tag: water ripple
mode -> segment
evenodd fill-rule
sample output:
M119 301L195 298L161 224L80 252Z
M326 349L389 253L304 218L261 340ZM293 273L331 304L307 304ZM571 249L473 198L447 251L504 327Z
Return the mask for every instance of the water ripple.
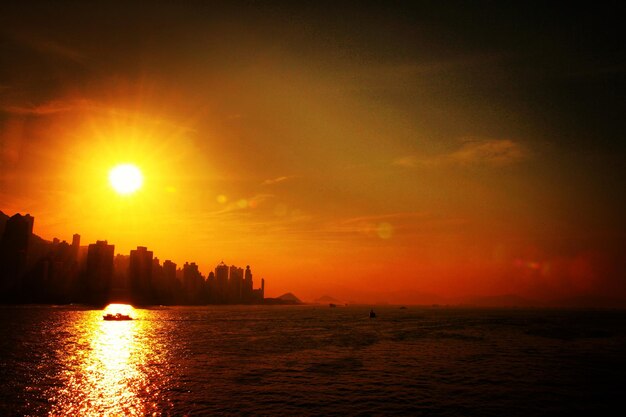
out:
M210 307L139 310L137 320L129 322L102 322L100 312L75 308L2 307L0 315L0 415L102 416L185 415L401 415L468 416L605 414L618 403L626 378L626 312L612 311L421 309L378 308L376 321L367 318L368 308L272 307Z

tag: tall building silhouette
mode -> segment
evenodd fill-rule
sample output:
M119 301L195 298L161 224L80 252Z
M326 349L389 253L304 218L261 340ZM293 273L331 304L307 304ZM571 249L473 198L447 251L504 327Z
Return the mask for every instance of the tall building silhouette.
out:
M152 297L152 284L153 262L153 252L146 249L148 247L138 246L136 250L131 250L129 262L129 281L131 293L131 297L134 303L141 304L145 304L149 303Z
M112 300L117 300L121 301L126 300L130 301L130 294L129 273L130 255L116 254L114 258L114 262L113 291Z
M156 285L157 297L157 301L161 304L170 304L181 303L182 299L179 298L180 284L176 277L176 264L170 260L165 260L162 265L162 273L159 281Z
M74 234L73 236L71 248L72 248L72 254L75 261L79 260L80 240L80 235L78 234Z
M90 244L88 248L86 267L84 278L84 288L83 301L93 304L103 304L107 302L112 285L113 271L114 245L109 245L106 240L98 241L94 244Z
M6 223L5 228L0 241L0 290L3 298L10 298L20 291L21 280L26 271L29 245L34 223L34 218L28 214L22 216L18 213L9 218Z
M253 282L252 273L249 265L246 266L242 291L242 299L244 303L249 303L253 301Z
M225 303L227 300L228 280L229 268L223 261L215 268L216 290L216 303Z
M60 304L75 301L77 296L77 290L79 286L79 264L78 260L80 235L74 234L71 246L65 240L61 241L57 238L53 239L52 244L43 243L44 247L40 249L40 253L30 253L29 256L32 267L25 277L26 286L23 290L24 300L29 298L34 302L52 302Z
M241 294L242 296L243 277L244 273L243 269L232 265L229 269L229 274L227 302L230 304L238 304L242 302Z
M175 263L170 260L165 260L163 263L163 270L166 280L170 281L174 281L176 278L176 263Z
M199 271L198 265L192 262L193 263L185 263L183 267L183 285L187 302L193 304L201 304L205 302L205 296L204 279Z
M265 281L264 279L261 279L261 288L257 289L254 289L252 295L252 302L257 303L263 302L264 299Z
M206 281L207 289L207 295L208 295L207 299L210 304L215 304L217 301L217 287L215 275L213 271L210 271Z

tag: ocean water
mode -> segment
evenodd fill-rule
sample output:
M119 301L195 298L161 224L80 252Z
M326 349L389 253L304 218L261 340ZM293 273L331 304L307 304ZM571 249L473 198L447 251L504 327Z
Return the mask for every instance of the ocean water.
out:
M621 408L626 380L626 312L605 310L589 311L377 307L377 319L368 319L369 307L330 308L322 306L226 306L218 307L175 307L136 311L137 320L124 322L104 322L100 311L68 307L0 307L0 416L53 416L236 415L375 415L484 416L605 415Z

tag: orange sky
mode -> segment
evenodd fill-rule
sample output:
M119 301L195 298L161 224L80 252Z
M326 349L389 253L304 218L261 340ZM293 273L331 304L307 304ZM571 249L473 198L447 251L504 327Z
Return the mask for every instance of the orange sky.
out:
M205 275L220 261L252 268L256 278L266 277L269 297L291 291L306 301L327 294L346 300L412 302L513 293L540 299L588 295L625 296L623 249L625 236L623 185L623 149L612 126L592 129L606 115L565 103L569 93L577 101L598 93L610 104L617 99L605 90L587 92L588 77L610 77L600 72L607 64L570 63L569 44L547 44L540 54L505 30L499 43L495 25L491 34L462 33L464 18L408 21L401 11L363 10L343 23L321 17L316 11L276 10L266 14L249 9L201 11L171 5L146 12L132 9L120 17L103 5L101 11L73 10L68 17L50 9L30 14L18 7L5 14L2 51L13 58L0 75L0 209L8 214L28 212L35 217L35 234L70 240L73 232L81 233L83 245L103 238L116 245L116 252L127 253L137 245L148 246L161 260L196 261ZM143 170L144 186L137 194L119 197L106 179L111 166L132 162ZM555 34L528 32L529 44L539 46ZM582 74L572 82L560 61ZM43 26L50 13L59 18ZM555 88L567 82L566 94ZM174 23L160 32L165 21Z

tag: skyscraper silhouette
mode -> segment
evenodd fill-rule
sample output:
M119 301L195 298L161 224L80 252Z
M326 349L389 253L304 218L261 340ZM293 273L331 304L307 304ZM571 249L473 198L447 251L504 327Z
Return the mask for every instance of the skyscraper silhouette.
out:
M213 271L211 271L208 276L207 279L207 284L208 302L214 305L217 301L217 287L215 275Z
M113 270L114 245L109 245L106 240L98 241L94 244L90 244L88 248L86 268L84 276L84 292L82 297L85 302L92 304L103 304L108 302L109 294L112 286Z
M223 261L215 268L216 290L216 302L221 303L225 303L227 299L228 277L229 272L229 268Z
M191 304L201 304L205 301L204 298L205 291L204 290L204 279L198 269L198 265L192 262L193 263L185 263L183 267L183 285L187 302Z
M136 250L131 250L129 264L129 279L132 301L137 304L148 304L152 298L152 283L153 261L153 252L146 249L148 247L138 246Z
M75 262L79 260L80 240L80 235L78 234L74 234L73 236L71 248L72 248L72 254Z
M229 269L228 293L227 302L230 304L238 304L242 302L242 298L241 297L242 293L243 279L243 269L236 266L232 265Z
M7 220L0 244L0 294L2 294L2 298L10 298L20 291L21 280L26 271L29 245L34 223L34 218L28 214L23 216L19 214L16 214Z
M159 304L170 304L179 303L183 300L178 300L176 297L180 290L180 284L176 278L176 264L170 260L165 260L162 265L161 269L161 273L157 282L152 281L155 288L156 293L155 298Z
M247 265L245 270L244 281L242 291L242 299L244 303L249 303L253 301L253 282L252 273L249 265Z

